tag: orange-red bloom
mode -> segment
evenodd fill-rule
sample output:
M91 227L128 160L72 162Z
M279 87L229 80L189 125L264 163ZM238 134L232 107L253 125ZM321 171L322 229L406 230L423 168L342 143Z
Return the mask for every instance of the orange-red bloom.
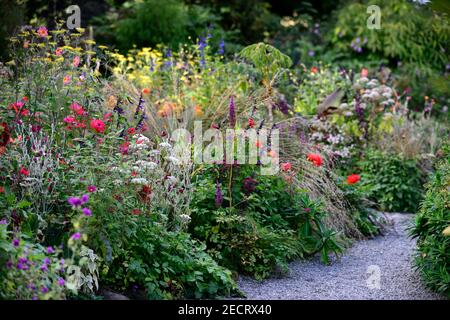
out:
M350 185L357 183L359 180L360 182L360 176L357 174L352 174L347 177L347 183Z
M307 160L311 161L315 166L321 166L323 163L322 157L318 154L311 153L307 155Z

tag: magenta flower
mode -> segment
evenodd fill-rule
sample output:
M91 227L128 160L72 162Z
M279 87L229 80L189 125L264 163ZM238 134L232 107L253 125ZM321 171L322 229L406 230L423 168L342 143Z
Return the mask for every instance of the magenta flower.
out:
M77 240L81 238L81 234L77 232L78 233L74 233L70 238L74 240Z
M82 199L81 199L77 197L69 197L68 199L68 203L74 207L78 207L82 205L83 203Z
M50 260L47 256L44 260L44 264L50 264L51 261Z
M86 202L88 202L89 198L89 195L88 194L84 194L81 198L81 199L84 205Z
M55 252L52 246L48 246L50 247L47 247L47 253L49 254L53 254Z
M48 271L48 267L47 264L43 264L40 268L41 271L44 272Z
M88 216L92 216L92 211L88 208L83 208L82 211L84 215Z
M13 239L12 243L14 247L18 247L20 243L20 240L18 239Z
M42 293L46 293L50 290L46 287L42 287L41 290Z
M57 281L58 285L63 286L65 285L65 280L63 278L59 278Z
M97 190L96 186L92 185L89 185L87 188L88 192L92 193L96 191Z

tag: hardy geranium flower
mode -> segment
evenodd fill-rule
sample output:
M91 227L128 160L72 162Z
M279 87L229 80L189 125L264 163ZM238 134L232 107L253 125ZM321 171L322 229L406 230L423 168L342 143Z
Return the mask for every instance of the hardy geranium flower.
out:
M77 232L77 233L72 234L72 236L70 238L74 240L77 240L81 238L81 234Z
M27 168L22 167L19 171L20 174L26 176L30 175L29 174L29 170L25 169Z
M290 170L292 167L291 163L287 162L286 163L282 163L281 166L282 171L286 171L285 172Z
M105 129L105 124L102 120L96 119L92 119L90 123L90 127L94 130L99 133L104 133Z
M78 207L82 205L83 203L83 202L80 198L76 197L69 197L68 199L68 203L74 207Z
M48 246L50 247L47 247L47 253L49 254L53 254L55 252L52 246Z
M323 161L320 155L321 154L315 154L311 153L307 155L307 160L311 161L314 165L319 167L320 166L322 165Z
M92 216L92 211L88 208L83 208L82 211L84 215L88 216Z
M352 174L347 177L347 183L350 185L357 183L359 180L360 182L360 176L357 174Z
M46 27L42 26L38 28L37 31L37 32L39 36L40 37L42 38L48 36L48 31Z

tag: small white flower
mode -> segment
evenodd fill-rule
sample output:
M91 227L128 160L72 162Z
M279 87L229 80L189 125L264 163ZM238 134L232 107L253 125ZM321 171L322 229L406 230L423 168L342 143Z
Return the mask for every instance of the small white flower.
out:
M156 149L152 150L148 153L152 156L159 155L160 153L160 151Z
M131 178L131 183L136 184L148 184L148 181L144 178L133 178L132 180Z
M172 176L168 176L167 179L168 182L172 185L176 184L178 180L176 177Z
M160 147L164 149L171 149L172 147L169 143L165 142L163 142L159 144Z
M179 217L181 221L181 222L185 224L190 222L191 221L191 217L189 215L185 214L181 214Z
M175 157L171 156L167 156L169 157L166 157L166 159L173 163L173 164L177 166L181 164L181 161Z

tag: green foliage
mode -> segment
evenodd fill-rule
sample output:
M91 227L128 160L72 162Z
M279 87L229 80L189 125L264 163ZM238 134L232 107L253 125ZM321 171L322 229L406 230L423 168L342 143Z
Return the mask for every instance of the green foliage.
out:
M436 170L431 180L426 187L427 191L424 199L421 204L420 210L416 218L415 226L412 230L412 235L417 238L418 252L415 262L425 281L431 288L450 297L450 191L450 149L447 144L444 158L440 160Z
M263 79L266 85L280 72L284 69L289 68L292 64L291 59L273 46L263 43L258 43L245 47L239 54L240 56L246 59L253 64L256 68L261 74Z
M328 264L330 252L339 256L342 250L342 246L336 239L336 232L325 227L322 221L325 214L321 205L317 202L311 200L305 191L292 190L281 177L273 176L265 176L257 174L252 166L240 166L231 170L224 167L214 170L205 170L197 176L195 194L193 201L192 220L190 230L195 237L206 242L209 252L218 259L219 263L235 271L240 271L254 276L259 279L267 277L276 270L283 271L287 269L287 262L295 258L320 252L323 262ZM218 174L222 187L224 201L218 208L215 202L215 181ZM248 178L255 182L255 187L248 187ZM225 188L231 177L233 183Z
M104 265L102 273L104 281L108 284L118 289L128 291L134 286L149 299L212 298L219 296L228 296L237 288L229 271L219 266L205 251L205 246L191 239L187 233L181 232L170 232L157 223L143 217L139 217L124 225L125 229L130 229L130 224L135 224L138 228L132 227L133 232L120 238L121 246L113 245L112 260Z
M366 198L366 194L369 192L370 186L349 185L348 183L341 183L340 188L343 192L346 201L350 204L353 215L353 220L357 226L359 231L365 236L370 237L375 236L379 234L382 227L384 221L380 217L376 212L376 211L369 208L371 204L369 200Z
M422 196L422 181L421 172L417 165L417 161L413 159L406 159L400 155L384 153L374 150L368 150L364 158L359 164L362 174L362 178L361 182L362 186L367 186L367 195L369 199L377 203L380 209L393 212L416 212Z
M49 299L65 299L67 289L64 285L64 265L58 257L61 253L52 249L51 254L41 245L32 241L29 237L24 234L14 234L9 230L5 220L1 220L0 225L0 299L34 300ZM15 239L18 243L12 243Z

